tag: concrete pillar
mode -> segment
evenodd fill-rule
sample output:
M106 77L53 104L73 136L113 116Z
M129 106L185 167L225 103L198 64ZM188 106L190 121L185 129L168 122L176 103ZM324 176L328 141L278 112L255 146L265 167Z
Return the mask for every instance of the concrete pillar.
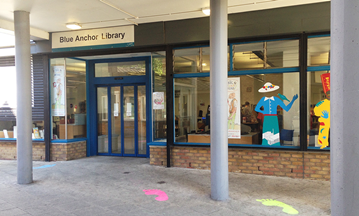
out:
M227 62L228 29L227 24L228 21L227 0L210 0L210 7L211 12L210 19L210 86L211 130L211 198L215 200L224 200L228 199L228 134L227 115L228 111L227 98L227 87L228 83L227 79L228 75Z
M358 58L359 54L359 21L359 9L359 1L355 0L331 0L331 7L331 95L330 99L331 109L331 128L330 132L331 154L331 214L345 216L358 215L359 209L359 201L358 197L359 191L359 182L358 178L359 172L359 147L358 143L359 137L359 114L358 110L359 104L358 96L359 64Z
M15 11L14 14L15 36L15 56L17 95L17 180L18 184L28 184L33 181L32 168L32 106L31 83L31 70L30 35L29 12L23 11Z

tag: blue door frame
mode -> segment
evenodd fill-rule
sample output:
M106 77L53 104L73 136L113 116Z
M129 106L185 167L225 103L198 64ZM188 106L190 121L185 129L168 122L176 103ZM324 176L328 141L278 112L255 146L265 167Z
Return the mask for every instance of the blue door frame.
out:
M134 86L135 92L135 130L138 130L137 112L136 108L138 103L137 98L137 86L146 86L146 143L148 143L152 140L152 120L151 103L152 99L151 88L151 57L139 57L137 58L105 59L97 60L91 60L87 61L87 108L88 106L87 114L87 131L88 137L87 152L87 156L102 155L127 156L149 157L149 146L146 144L146 155L137 154L138 150L138 137L135 135L135 154L123 154L123 127L121 127L121 139L122 145L121 150L121 154L110 154L110 148L109 150L109 154L98 153L97 136L97 87L108 87L107 92L110 97L111 94L111 87L117 86L121 86L121 106L122 106L123 94L123 86ZM105 77L95 77L95 64L98 63L123 62L129 62L132 61L145 61L146 65L146 75L142 76ZM111 109L111 97L108 98L108 106L109 110L108 127L109 127L108 134L111 135ZM123 126L123 106L121 108L121 123ZM111 139L109 139L109 148L111 145Z

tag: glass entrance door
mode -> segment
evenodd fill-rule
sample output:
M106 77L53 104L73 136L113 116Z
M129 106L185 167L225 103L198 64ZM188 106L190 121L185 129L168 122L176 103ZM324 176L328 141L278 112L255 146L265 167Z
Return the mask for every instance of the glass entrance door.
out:
M146 132L146 90L145 85L123 85L119 86L97 87L97 138L98 154L101 155L128 156L136 156L143 157L147 155Z

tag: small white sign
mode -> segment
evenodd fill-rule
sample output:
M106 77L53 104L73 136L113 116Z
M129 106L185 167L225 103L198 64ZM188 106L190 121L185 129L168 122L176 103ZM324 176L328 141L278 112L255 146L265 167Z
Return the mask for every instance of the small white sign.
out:
M4 135L5 138L9 138L9 136L7 130L4 129L3 131Z
M159 109L164 109L164 92L153 92L153 108L154 110Z
M114 103L114 115L116 118L119 114L119 110L118 107L119 109L119 104L118 103Z
M127 103L127 107L126 114L128 116L132 116L132 104L131 103Z
M109 45L113 44L115 48L116 47L122 47L118 45L122 43L122 46L134 46L134 25L125 26L105 28L74 31L52 33L52 49L67 48L71 48L76 47L84 49L91 49L95 46L104 45Z
M14 138L17 138L17 126L13 126L13 134Z

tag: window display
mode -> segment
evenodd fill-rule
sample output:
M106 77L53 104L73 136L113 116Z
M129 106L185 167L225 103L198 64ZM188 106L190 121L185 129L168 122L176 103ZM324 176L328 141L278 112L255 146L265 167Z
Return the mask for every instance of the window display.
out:
M51 81L52 85L51 92L51 103L52 125L52 139L70 139L86 137L86 65L85 61L70 59L59 58L57 59L51 59Z
M238 79L240 83L240 95L238 96L230 92L228 94L228 129L235 129L237 123L240 128L240 138L229 137L228 144L255 145L260 145L264 147L274 147L299 148L299 118L300 120L298 99L299 89L299 72L285 73L253 75L232 76L227 80ZM180 143L210 143L210 88L209 77L203 78L175 78L175 142ZM237 117L241 116L237 121Z

